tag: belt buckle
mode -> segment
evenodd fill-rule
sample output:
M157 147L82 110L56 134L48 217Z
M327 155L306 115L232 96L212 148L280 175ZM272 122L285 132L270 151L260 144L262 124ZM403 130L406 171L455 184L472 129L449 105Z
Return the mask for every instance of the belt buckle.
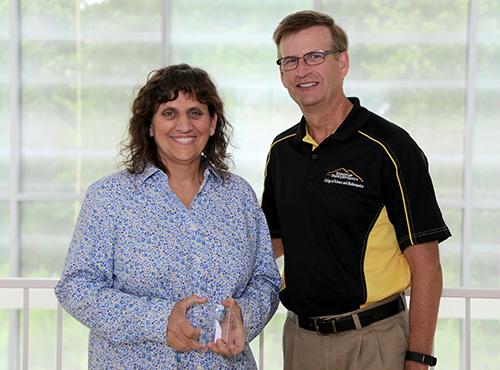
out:
M333 333L334 334L338 334L338 332L336 326L336 320L333 318L324 319L318 318L319 319L314 319L314 326L317 333L322 335L326 335L328 333L321 332L319 327L318 322L321 324L326 323L330 323L332 327Z

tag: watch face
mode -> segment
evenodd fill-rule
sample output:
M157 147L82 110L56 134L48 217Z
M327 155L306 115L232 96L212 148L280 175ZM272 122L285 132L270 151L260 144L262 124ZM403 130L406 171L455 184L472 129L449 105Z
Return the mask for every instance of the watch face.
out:
M429 358L429 362L427 363L431 366L435 366L437 362L437 358L432 356L428 356Z

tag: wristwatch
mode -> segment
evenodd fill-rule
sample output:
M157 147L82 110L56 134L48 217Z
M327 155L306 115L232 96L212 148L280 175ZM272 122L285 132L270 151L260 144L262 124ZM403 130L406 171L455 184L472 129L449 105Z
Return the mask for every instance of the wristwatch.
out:
M437 362L437 358L427 354L416 352L410 351L406 351L406 355L405 360L413 361L431 366L435 366Z

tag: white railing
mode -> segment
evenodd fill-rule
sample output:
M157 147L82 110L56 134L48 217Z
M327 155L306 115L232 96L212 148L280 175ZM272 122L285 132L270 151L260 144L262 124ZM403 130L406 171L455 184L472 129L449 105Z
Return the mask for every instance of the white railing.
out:
M34 306L39 307L57 309L56 320L56 370L62 369L62 308L53 295L46 292L39 294L34 294L39 290L52 290L58 279L50 278L0 278L0 309L22 309L23 316L22 333L22 370L28 370L29 366L29 330L30 290L34 290L31 293ZM471 300L476 299L490 299L497 300L500 305L500 289L456 288L447 288L443 290L442 298L454 298L465 299L465 370L471 370ZM259 340L259 357L258 361L260 370L264 370L264 336L262 334ZM22 290L22 296L18 293Z
M0 281L0 294L1 300L0 309L6 308L9 309L19 309L19 298L14 294L8 294L4 289L13 289L22 290L22 302L23 322L22 327L23 331L22 338L22 370L28 370L29 366L29 322L30 300L30 289L34 289L53 290L58 280L51 278L11 278L5 279L3 277ZM60 304L56 302L56 370L62 370L62 308ZM42 306L54 307L54 302L46 302L42 302ZM42 298L38 301L45 301Z

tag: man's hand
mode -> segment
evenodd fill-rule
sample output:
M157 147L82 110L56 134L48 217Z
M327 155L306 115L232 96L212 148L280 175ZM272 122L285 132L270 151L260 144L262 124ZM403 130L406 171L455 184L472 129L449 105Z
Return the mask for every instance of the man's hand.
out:
M272 246L275 257L277 259L282 256L284 255L284 247L283 242L281 238L272 238Z
M425 364L417 363L419 362L409 361L405 361L405 365L404 370L428 370L429 368L429 366Z
M167 344L174 349L180 351L198 350L205 351L208 349L195 340L200 336L200 329L193 327L186 316L186 311L194 305L197 304L201 304L207 302L207 298L202 298L196 295L193 295L176 303L173 308L169 317L167 329Z
M222 330L222 338L207 344L207 347L212 351L227 356L234 356L244 351L246 347L246 332L243 321L241 309L237 303L233 298L230 298L220 302L227 310L221 324Z

